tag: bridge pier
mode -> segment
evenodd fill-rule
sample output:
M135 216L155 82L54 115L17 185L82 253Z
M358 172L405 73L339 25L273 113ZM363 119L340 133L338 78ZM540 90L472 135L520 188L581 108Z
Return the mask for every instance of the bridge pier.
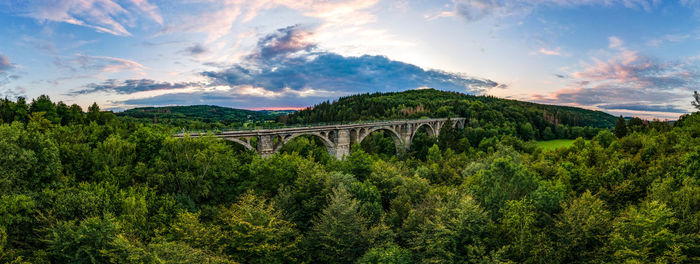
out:
M257 151L263 158L267 158L271 156L274 152L273 136L269 135L262 135L258 137L257 150Z
M340 160L344 159L344 157L350 155L350 141L351 143L350 135L350 131L346 129L341 129L336 131L336 136L334 140L334 146L329 151L330 154Z

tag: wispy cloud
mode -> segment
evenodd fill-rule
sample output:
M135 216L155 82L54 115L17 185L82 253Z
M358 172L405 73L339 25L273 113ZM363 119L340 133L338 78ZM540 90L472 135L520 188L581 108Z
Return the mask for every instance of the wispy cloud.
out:
M235 0L218 2L214 1L202 0L197 2L210 4L208 10L195 16L185 15L179 18L179 23L165 28L164 33L190 32L201 32L208 35L204 43L212 43L229 34L235 23L247 23L253 20L262 12L278 8L286 8L299 11L304 16L320 19L322 24L326 26L340 25L353 26L366 24L375 20L375 16L366 10L375 5L379 0L346 0L336 1L314 0L271 0L257 1Z
M15 75L8 73L16 67L10 60L7 56L0 54L0 87L2 87L14 80L19 79L19 75ZM16 97L17 93L12 90L7 90L0 95L11 97Z
M518 15L526 15L530 13L535 9L542 6L558 6L568 8L579 6L622 7L649 12L660 6L661 1L655 0L550 0L525 0L521 1L501 0L453 0L450 10L443 10L423 16L429 20L444 17L458 16L469 22L477 21L489 17L506 17ZM698 8L700 1L688 0L681 0L681 5L690 8Z
M619 38L615 36L610 36L608 39L609 43L608 47L611 48L618 48L622 47L622 46L624 42Z
M14 67L12 63L10 62L9 58L1 54L0 55L0 73L3 73L13 68Z
M131 94L140 92L162 90L169 90L180 89L195 86L201 86L201 84L193 83L180 83L158 82L153 80L147 79L129 80L121 81L113 79L110 79L102 83L98 84L93 83L86 85L84 89L73 91L68 94L73 95L88 94L98 92L109 92L119 94Z
M33 18L39 21L46 21L61 22L91 28L97 31L122 36L130 36L131 34L126 28L134 25L135 16L133 16L133 12L143 12L151 19L160 24L163 24L163 18L159 13L157 7L146 0L132 0L127 4L112 0L64 0L60 1L44 0L32 0L23 2L6 4L12 9L25 16Z
M652 46L659 46L665 42L681 42L691 38L691 34L666 34L661 37L652 39L647 42L647 45Z
M123 71L143 71L146 67L135 61L127 59L108 56L94 56L82 54L77 54L69 58L56 57L54 61L54 65L62 69L66 69L72 72L77 72L78 70L90 72L105 73L113 73Z
M561 55L560 48L558 47L554 49L541 48L537 51L541 54L555 56L559 56Z

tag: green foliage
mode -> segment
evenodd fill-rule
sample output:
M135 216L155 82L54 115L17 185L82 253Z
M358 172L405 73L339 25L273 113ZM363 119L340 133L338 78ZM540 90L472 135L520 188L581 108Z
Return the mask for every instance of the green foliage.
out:
M494 159L486 168L480 170L472 175L463 175L468 178L465 183L467 188L491 214L494 219L499 216L507 201L521 199L537 189L539 182L537 176L519 163L509 156ZM466 170L463 174L469 174Z
M586 110L578 108L536 104L485 96L476 96L453 92L442 91L431 89L424 89L392 93L384 93L362 94L343 97L332 103L325 102L277 119L288 124L329 122L340 121L395 119L430 117L467 117L490 123L514 122L520 123L525 119L541 132L546 125L557 123L569 126L576 126L611 127L615 120L613 116L602 112Z
M438 189L414 209L409 214L404 227L409 238L409 244L419 263L479 263L486 254L484 236L490 221L483 209L469 196L452 189Z
M387 247L373 248L367 251L356 263L359 264L410 264L414 263L409 250L407 250L395 245Z
M120 231L120 226L112 216L108 215L104 217L92 217L79 222L73 221L63 221L59 222L48 230L46 241L47 246L46 250L51 261L57 263L103 263L108 262L109 258L104 253L112 248L111 242L116 238Z
M678 239L677 235L670 229L676 222L673 213L665 204L654 201L642 203L639 207L632 206L623 212L613 223L613 230L610 236L610 246L614 257L620 262L657 261L666 262L678 257L673 251Z
M366 250L369 245L367 236L367 220L360 214L360 205L359 201L352 197L344 185L336 187L328 198L328 206L324 208L320 215L314 219L313 226L305 240L307 251L311 256L312 262L327 263L353 263Z
M0 160L0 165L3 169L0 172L0 190L4 193L10 193L39 188L56 182L59 178L61 170L61 164L57 146L50 137L38 130L33 129L25 130L19 122L15 122L10 125L6 124L0 125Z
M614 140L615 135L611 132L607 130L602 130L592 139L594 140L604 148L607 148Z
M169 123L178 126L186 122L199 121L205 123L211 123L220 122L224 124L251 122L260 121L273 120L278 116L295 111L256 111L239 109L223 107L211 105L194 105L192 106L178 106L156 107L144 107L129 109L118 114L118 116L136 118L147 122L160 123Z
M562 263L586 263L594 261L602 255L603 247L608 240L608 236L611 230L611 213L605 207L605 203L587 191L578 198L565 205L563 210L556 222L557 242L560 252L557 256Z
M223 247L223 251L233 259L242 263L286 263L295 262L297 251L298 232L294 229L294 225L282 219L280 212L265 200L251 194L246 194L235 204L226 208L222 208L216 218L216 223L219 223L221 239L220 243Z
M434 137L426 127L414 135L410 149L396 151L391 134L375 133L351 148L351 154L343 160L335 160L316 137L298 137L270 158L262 158L236 144L211 137L172 138L176 123L159 118L159 123L103 112L95 103L85 114L76 106L50 102L48 97L36 98L30 107L24 98L0 102L0 263L662 263L696 263L700 261L700 140L700 113L684 115L675 123L631 119L626 135L618 139L611 130L582 127L592 120L608 120L595 112L434 91L368 95L340 99L340 105L354 106L335 113L331 104L286 117L293 123L306 120L331 120L339 116L376 113L373 118L468 116L464 129L443 126ZM568 142L546 152L537 146L544 135ZM220 122L205 123L185 117L181 122L206 128L225 127ZM368 103L358 110L355 103Z
M614 130L615 136L618 136L616 137L621 138L627 135L628 131L626 120L621 116L617 118L616 124Z

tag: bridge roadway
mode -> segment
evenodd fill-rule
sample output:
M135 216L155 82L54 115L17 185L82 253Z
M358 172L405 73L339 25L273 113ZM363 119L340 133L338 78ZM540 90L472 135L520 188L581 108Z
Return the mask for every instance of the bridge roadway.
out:
M284 145L296 137L304 135L311 135L319 137L326 147L329 153L337 158L342 159L349 154L351 145L362 142L368 135L375 131L382 130L389 132L395 144L397 152L408 150L415 134L424 125L429 136L438 135L441 128L446 123L447 118L432 119L397 120L370 122L365 123L361 122L348 124L315 126L252 130L230 131L211 134L214 136L239 143L248 149L255 151L264 157L268 157L277 152ZM450 118L453 127L463 128L466 121L465 117ZM175 137L182 137L187 136L196 137L210 134L208 133L192 133L188 134L176 134ZM257 144L253 145L253 138L257 138Z

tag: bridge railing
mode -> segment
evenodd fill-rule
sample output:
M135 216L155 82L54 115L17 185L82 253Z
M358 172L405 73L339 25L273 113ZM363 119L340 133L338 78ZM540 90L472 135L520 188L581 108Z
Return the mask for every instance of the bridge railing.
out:
M188 134L211 133L217 134L218 133L230 132L245 131L250 131L268 129L302 128L310 128L328 126L344 125L365 124L373 123L396 122L402 122L424 120L443 119L447 118L420 118L418 119L402 119L380 120L365 120L345 121L327 122L323 122L308 124L304 124L282 125L278 126L274 125L266 126L238 127L240 128L227 128L223 130L216 129L196 130L192 130L182 129L181 131L177 131L177 134ZM461 118L459 117L450 117L453 118Z

